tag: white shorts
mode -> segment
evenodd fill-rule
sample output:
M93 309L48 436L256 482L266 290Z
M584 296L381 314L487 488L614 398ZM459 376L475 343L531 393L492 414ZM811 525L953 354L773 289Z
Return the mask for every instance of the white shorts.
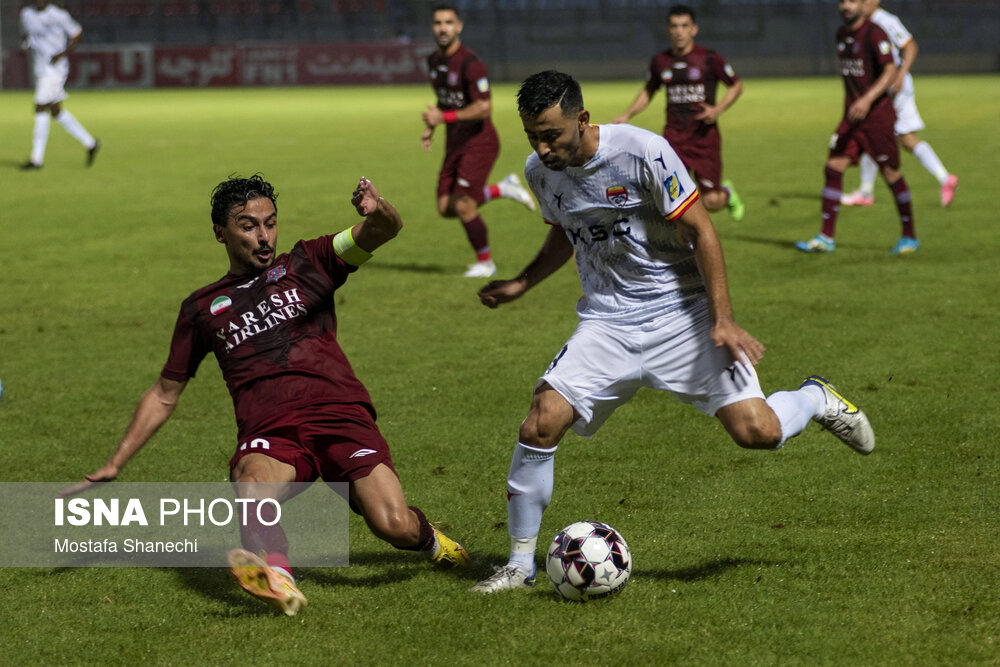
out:
M69 71L69 65L66 58L62 58L57 64L36 63L34 70L35 74L35 105L43 105L54 104L67 98L68 96L65 90L65 84L67 80Z
M896 135L902 135L923 130L925 126L919 113L915 101L915 96L910 88L909 91L905 89L893 97L893 104L897 118L894 128Z
M590 319L581 321L573 334L535 386L547 383L570 403L580 417L571 427L580 436L591 437L619 406L628 402L642 386L671 392L681 401L692 405L711 417L722 407L752 398L764 398L755 370L750 362L734 362L725 348L717 348L710 338L710 320L707 305L703 303L679 316L674 314L640 325L623 325Z

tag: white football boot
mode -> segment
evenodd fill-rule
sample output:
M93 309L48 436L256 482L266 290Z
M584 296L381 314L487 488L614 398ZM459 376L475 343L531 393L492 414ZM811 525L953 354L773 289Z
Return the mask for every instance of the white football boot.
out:
M864 412L841 396L825 378L814 375L806 379L799 387L816 386L822 390L825 398L825 412L814 420L860 454L866 455L871 453L875 444L875 437L869 421Z
M510 173L497 184L500 191L501 197L512 199L523 205L533 212L536 208L536 205L529 191L521 184L520 180L516 174Z
M510 565L499 567L494 566L495 574L475 585L471 590L480 593L494 593L499 591L530 587L534 585L536 572L534 566L530 573Z

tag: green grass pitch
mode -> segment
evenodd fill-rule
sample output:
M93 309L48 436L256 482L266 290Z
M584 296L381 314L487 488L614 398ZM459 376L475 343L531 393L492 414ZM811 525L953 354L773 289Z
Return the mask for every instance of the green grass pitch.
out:
M407 221L403 232L337 294L341 342L377 405L408 499L469 549L475 561L469 571L443 572L375 540L357 518L351 523L352 567L298 572L311 606L296 618L278 617L234 587L224 569L0 569L0 664L663 664L997 664L1000 660L1000 467L997 462L999 331L996 176L1000 171L1000 85L996 76L916 78L926 138L962 182L952 207L940 208L937 184L909 154L903 159L922 247L913 257L889 256L900 227L887 187L877 184L874 208L841 211L835 255L807 257L791 247L818 232L824 155L843 103L837 79L747 80L744 96L722 119L725 167L748 206L741 224L717 213L737 320L769 347L759 371L766 392L794 387L809 373L824 374L868 412L879 440L871 457L860 457L814 425L775 454L744 451L732 444L716 422L660 393L642 392L589 441L569 435L559 448L554 499L544 518L541 543L573 520L608 521L627 537L636 562L631 582L620 597L582 605L558 602L545 581L529 592L478 598L467 589L507 557L504 484L509 457L535 381L574 327L578 281L568 266L517 303L489 312L474 297L479 282L460 277L471 256L457 223L437 217L433 196L444 136L429 154L419 150L420 112L433 99L427 87L74 92L65 105L105 144L93 169L84 169L84 150L53 123L45 168L34 174L16 170L30 150L32 96L26 92L0 94L0 210L3 268L0 296L0 448L4 481L75 481L104 462L163 363L180 300L226 271L225 253L212 238L207 197L228 174L262 172L279 189L279 248L353 224L350 192L362 174L374 180ZM235 435L231 404L214 361L206 360L172 419L122 473L120 481L225 481ZM534 255L546 231L536 215L507 200L483 208L501 276L513 276ZM503 144L494 177L521 170L527 152L508 83L494 91L494 116ZM596 122L605 122L628 106L641 82L584 83L584 96ZM662 122L662 96L635 122L658 132Z

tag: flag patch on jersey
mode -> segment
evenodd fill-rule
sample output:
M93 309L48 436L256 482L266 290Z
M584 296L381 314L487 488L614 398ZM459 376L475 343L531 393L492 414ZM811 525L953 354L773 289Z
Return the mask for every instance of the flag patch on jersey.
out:
M232 306L232 300L227 296L220 296L213 300L210 306L210 311L212 315L215 315L226 310Z
M489 83L487 77L483 77L478 79L476 83L478 89L481 93L485 93L489 91Z
M266 275L266 283L272 283L276 282L286 275L287 271L285 265L282 265L270 268Z
M684 189L680 182L676 172L673 172L664 182L665 187L671 203L673 203L684 195Z
M661 80L668 83L671 82L673 77L672 70L668 68L661 72Z
M622 186L612 186L606 189L606 198L608 202L617 207L622 207L628 202L628 194L626 188Z

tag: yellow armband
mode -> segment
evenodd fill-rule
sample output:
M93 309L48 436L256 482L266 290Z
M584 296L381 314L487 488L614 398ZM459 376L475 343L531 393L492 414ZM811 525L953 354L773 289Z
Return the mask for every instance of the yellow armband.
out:
M353 238L352 232L352 228L348 228L337 234L333 240L333 246L336 254L347 263L359 267L371 258L372 254L357 246Z

